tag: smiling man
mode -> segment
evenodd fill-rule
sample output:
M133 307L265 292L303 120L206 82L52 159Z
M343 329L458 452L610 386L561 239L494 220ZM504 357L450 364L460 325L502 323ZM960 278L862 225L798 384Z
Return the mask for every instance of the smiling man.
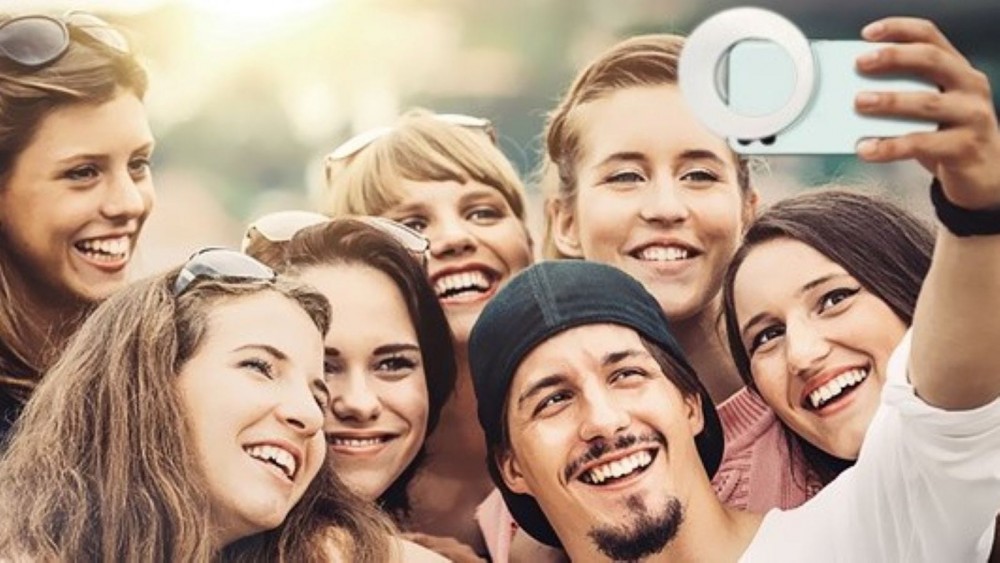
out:
M640 283L615 268L594 263L569 261L538 264L510 282L487 308L474 330L470 348L480 416L493 462L489 468L516 521L531 535L549 544L562 546L574 560L636 560L669 550L694 550L706 556L698 529L722 531L742 540L726 548L734 560L753 535L756 517L726 510L716 499L708 479L718 466L723 452L722 432L713 404L671 335L661 309Z
M911 338L907 336L894 355L885 397L857 464L805 505L793 510L753 514L722 506L708 481L719 464L723 448L722 433L712 402L671 335L660 306L638 281L610 266L582 261L554 261L537 264L513 278L484 310L471 333L470 355L480 420L489 450L489 470L516 522L530 535L552 546L562 547L573 561L871 561L985 560L992 534L990 526L1000 502L1000 454L1000 400L995 392L954 412L933 406L914 393L928 383L906 381Z

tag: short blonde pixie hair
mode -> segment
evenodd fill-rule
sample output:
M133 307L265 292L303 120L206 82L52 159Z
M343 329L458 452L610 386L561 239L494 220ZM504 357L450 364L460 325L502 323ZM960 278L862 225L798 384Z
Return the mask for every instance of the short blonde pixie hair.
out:
M517 217L525 223L525 189L514 167L493 141L492 126L470 127L451 123L426 110L414 109L401 116L393 128L350 156L335 160L328 157L326 164L327 199L323 211L334 217L349 215L380 215L403 200L401 180L424 182L456 181L463 184L472 180L496 189L502 194Z

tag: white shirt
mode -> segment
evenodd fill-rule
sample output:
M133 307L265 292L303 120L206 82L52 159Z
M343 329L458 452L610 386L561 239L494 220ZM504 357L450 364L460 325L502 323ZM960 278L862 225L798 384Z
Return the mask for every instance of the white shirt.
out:
M755 537L739 561L743 563L760 562L951 562L986 561L991 544L994 519L1000 507L1000 398L982 407L967 411L947 411L930 406L917 397L906 376L912 335L909 330L889 361L881 402L868 430L857 462L803 506L788 511L774 510L767 512Z

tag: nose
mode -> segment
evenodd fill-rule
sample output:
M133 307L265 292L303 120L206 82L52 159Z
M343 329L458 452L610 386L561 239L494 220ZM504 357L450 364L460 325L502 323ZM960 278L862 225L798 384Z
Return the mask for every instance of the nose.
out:
M442 259L452 257L460 257L474 252L476 248L475 239L462 218L458 217L440 219L425 233L431 242L430 251L433 258Z
M648 187L649 192L640 211L640 217L647 222L662 225L668 225L682 222L688 218L689 214L687 203L681 193L682 188L669 181L651 183Z
M151 195L151 189L148 185L149 179L143 179L137 182L129 174L125 173L109 179L101 206L101 212L103 216L110 220L118 222L139 218L146 214L150 205Z
M330 385L332 394L331 405L333 416L342 421L351 421L359 423L372 421L378 418L383 408L379 396L368 383L366 375L361 373L353 373L334 376L342 381Z
M316 398L307 385L300 384L292 386L285 390L277 409L278 415L284 423L291 427L297 432L307 437L314 435L322 429L324 424L324 409L316 402Z
M829 341L814 323L807 320L798 320L790 319L786 325L784 338L785 342L785 357L789 374L807 379L818 372L822 366L822 361L829 355L831 348Z
M579 427L580 439L587 442L600 438L610 439L629 426L631 418L627 411L609 391L603 390L587 393L590 397L583 397L584 406L581 410L582 419Z

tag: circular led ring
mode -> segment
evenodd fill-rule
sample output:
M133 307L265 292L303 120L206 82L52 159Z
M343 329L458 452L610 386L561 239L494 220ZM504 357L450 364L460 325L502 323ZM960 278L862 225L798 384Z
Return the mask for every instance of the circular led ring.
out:
M814 60L808 40L794 24L780 15L764 9L744 7L725 10L702 22L686 40L679 61L679 83L683 96L696 117L719 136L743 139L758 139L774 135L795 121L811 99L815 77ZM732 111L720 97L715 81L716 69L723 56L738 42L747 39L762 39L771 41L782 47L790 57L796 69L796 85L786 105L777 111L761 116L747 116Z

